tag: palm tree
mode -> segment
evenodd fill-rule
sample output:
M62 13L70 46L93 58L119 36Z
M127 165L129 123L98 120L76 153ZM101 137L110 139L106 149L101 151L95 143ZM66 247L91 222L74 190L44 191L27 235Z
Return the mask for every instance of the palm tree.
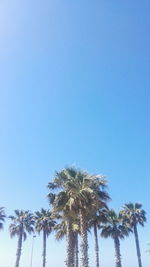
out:
M14 211L15 215L12 215L8 217L14 222L11 225L10 223L9 229L11 238L15 236L18 236L18 243L16 256L16 260L15 267L19 267L20 258L21 256L22 243L23 239L25 241L27 237L27 233L31 234L32 233L34 232L34 227L33 229L34 223L34 221L33 214L28 211L18 210L16 210Z
M139 239L138 235L137 226L139 224L142 226L144 226L144 224L146 221L146 213L142 208L142 204L136 203L128 203L123 206L123 210L122 213L124 217L124 220L128 222L133 230L134 232L136 247L137 252L138 262L139 267L142 267L141 253L140 250Z
M79 220L75 220L77 221L72 221L71 228L70 238L71 240L72 246L71 244L72 250L72 259L73 265L74 267L78 267L78 252L79 254L78 247L78 236L80 233L80 231ZM57 224L54 228L54 229L56 232L56 233L55 237L58 241L62 239L66 236L67 236L67 223L65 219L66 218L61 217L61 222Z
M95 253L96 263L96 267L99 267L99 251L98 234L98 229L100 229L102 222L103 224L107 222L107 216L108 210L107 205L106 207L101 209L93 215L89 222L89 226L90 228L92 227L94 231L95 248Z
M46 210L42 208L41 211L39 211L35 212L35 228L38 233L43 232L43 265L41 266L45 267L46 265L46 244L47 238L52 231L54 227L56 222L55 223L54 219L52 215L52 212L48 210Z
M122 218L120 214L118 216L114 210L109 210L108 213L107 219L107 223L105 223L102 227L101 225L102 230L101 232L101 236L105 238L111 237L114 241L115 250L116 258L116 267L120 267L122 266L121 261L120 244L120 239L124 239L125 236L128 236L131 230L127 225L122 222Z
M77 213L78 211L79 215L80 225L81 241L81 267L88 267L88 237L87 233L88 229L88 223L90 216L91 216L100 208L104 207L106 202L109 198L107 194L104 190L106 183L102 176L96 175L91 175L84 171L80 170L76 170L73 174L68 184L69 184L69 188L70 200L71 205L75 207ZM69 169L69 173L70 175L70 171Z
M5 221L5 217L6 217L4 209L4 207L0 207L0 230L4 229L3 228L3 224Z
M91 175L85 171L71 167L65 169L58 173L56 173L56 176L53 182L49 183L48 187L51 189L60 189L60 192L54 196L51 192L49 197L55 208L55 210L57 206L57 211L62 209L62 205L65 210L65 214L69 214L70 219L72 217L76 218L79 217L80 222L81 244L81 267L88 267L88 241L87 237L88 223L89 214L96 212L100 208L105 207L105 203L109 198L108 194L104 190L106 186L106 181L103 176L97 175ZM72 250L70 244L69 246L70 254ZM68 263L67 266L71 267L71 264ZM68 227L70 228L68 220ZM70 239L69 237L68 243Z
M68 205L67 207L68 198L67 193L64 191L60 191L57 195L50 193L48 196L50 204L54 205L53 206L53 213L58 215L59 213L59 216L64 218L65 222L66 240L66 260L65 262L67 267L74 267L74 256L73 249L72 234L72 230L73 212L71 215L71 211L69 214Z
M48 187L51 191L48 195L49 202L51 206L52 204L53 209L53 213L57 215L55 216L58 217L63 220L56 228L57 231L56 236L57 239L62 239L66 234L66 262L65 260L66 267L74 267L74 256L73 252L72 231L72 226L71 228L73 217L73 212L70 217L70 211L67 204L69 199L66 189L66 185L65 185L68 179L64 169L60 172L56 172L55 176L53 181L48 183ZM54 193L51 192L55 191L54 192Z

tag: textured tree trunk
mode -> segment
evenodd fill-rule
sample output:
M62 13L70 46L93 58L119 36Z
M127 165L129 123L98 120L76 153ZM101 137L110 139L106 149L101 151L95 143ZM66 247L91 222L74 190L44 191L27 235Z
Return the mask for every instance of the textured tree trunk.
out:
M88 244L87 229L87 225L86 218L83 211L81 209L80 211L80 223L81 239L81 266L79 267L87 267L89 266L88 251Z
M22 244L23 232L22 230L19 236L18 243L18 244L16 256L16 260L15 267L19 267L19 265L21 254Z
M66 267L74 267L74 254L73 239L71 228L71 223L68 219L67 223L66 236L66 261L65 260Z
M72 246L72 257L73 257L72 261L73 265L72 263L73 267L75 267L76 261L75 253L76 247L76 240L75 239L76 237L74 232L71 232L71 238L72 242L71 240Z
M46 240L47 236L46 238L46 233L43 229L43 256L42 254L43 258L43 267L47 266L46 265Z
M77 263L79 262L78 259L78 252L79 254L78 247L78 233L75 233L75 247L74 256L75 258L74 263L75 267L78 267L79 264Z
M117 236L114 240L115 249L116 263L116 267L121 267L122 265L121 266L121 261L120 246L120 242L118 237Z
M141 255L139 243L138 233L136 223L134 226L134 233L136 246L138 261L138 263L139 267L142 267Z
M95 254L96 258L96 267L99 267L99 246L98 241L97 226L95 222L94 225L94 232L95 246L95 252L96 256Z

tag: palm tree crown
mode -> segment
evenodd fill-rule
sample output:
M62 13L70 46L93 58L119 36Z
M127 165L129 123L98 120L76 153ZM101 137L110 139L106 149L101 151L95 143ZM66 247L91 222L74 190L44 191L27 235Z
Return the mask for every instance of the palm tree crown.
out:
M114 239L117 237L120 239L124 239L126 235L127 237L131 231L130 227L126 224L123 223L121 214L117 215L115 211L112 209L108 211L107 222L102 226L102 230L101 235L105 238L110 237Z
M42 208L41 211L39 211L35 212L35 221L36 223L35 228L38 233L39 233L44 230L47 236L52 232L53 228L54 227L56 223L52 215L52 212L50 210L46 210Z
M95 210L104 206L109 197L105 190L106 186L106 181L103 175L91 175L85 171L71 167L67 167L69 168L63 169L60 173L57 172L53 182L48 183L48 188L52 190L56 189L61 191L57 195L50 193L48 196L51 205L52 203L57 212L59 208L60 211L65 207L66 214L74 210L76 213L79 208L87 212L90 208L90 215L91 213L91 207Z
M125 219L129 222L132 227L136 224L136 225L139 224L142 226L144 226L144 224L146 221L146 213L142 208L142 204L138 203L134 203L136 204L130 202L130 203L124 205L123 208L122 212L121 212L124 217L124 219Z
M10 236L13 237L16 235L19 236L21 232L22 232L24 240L27 238L27 233L32 234L30 233L34 232L34 221L33 214L28 211L18 210L16 210L14 211L15 215L12 215L8 217L13 221L12 225L11 223L9 228L10 232Z

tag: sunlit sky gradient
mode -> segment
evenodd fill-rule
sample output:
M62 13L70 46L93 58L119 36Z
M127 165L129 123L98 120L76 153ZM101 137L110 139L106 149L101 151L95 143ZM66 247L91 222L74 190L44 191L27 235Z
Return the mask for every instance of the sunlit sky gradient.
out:
M130 0L97 0L93 1L85 0L76 1L68 0L31 0L1 0L0 5L0 130L1 135L0 142L0 206L5 206L8 214L12 214L14 209L29 209L34 212L42 207L48 208L46 185L53 176L54 172L69 164L74 164L93 173L101 173L106 175L109 182L109 192L112 198L110 205L118 211L124 203L130 201L137 201L142 202L149 218L150 210L148 198L150 189L150 65L150 1ZM17 243L17 239L10 240L7 223L4 230L0 235L0 267L10 267L14 265ZM57 243L51 235L48 242L47 259L47 266L58 267L64 265L65 242ZM136 251L133 236L121 243L123 266L128 267L137 267ZM114 252L113 241L100 239L101 267L114 267ZM149 221L144 229L139 229L143 262L143 267L149 267L150 256L145 252L150 241L150 225ZM23 252L20 267L26 267L30 265L31 242L32 238L30 236L23 246ZM41 267L42 243L38 236L35 240L33 267ZM90 255L91 267L94 267L93 240L91 235L90 240Z

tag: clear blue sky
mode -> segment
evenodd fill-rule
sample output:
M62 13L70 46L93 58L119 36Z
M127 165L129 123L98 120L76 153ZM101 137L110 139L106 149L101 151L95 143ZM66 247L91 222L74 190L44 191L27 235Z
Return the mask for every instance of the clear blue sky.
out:
M0 178L1 182L0 191L0 206L5 206L9 215L17 208L29 209L35 211L42 207L48 207L46 196L47 192L46 185L53 176L55 170L58 170L69 164L74 164L91 172L106 174L109 182L109 192L112 198L110 205L119 211L122 204L129 201L137 201L142 202L149 218L150 207L148 201L150 186L150 72L150 0L128 0L97 0L93 1L85 0L76 1L68 0L31 0L6 0L0 2L0 136ZM1 253L0 266L9 267L14 264L17 243L17 239L10 240L6 224L5 231L0 233L1 237L0 248ZM56 244L52 236L49 241L47 266L59 267L63 266L65 243ZM129 240L125 240L122 244L123 264L127 267L137 267L137 262L133 236ZM114 249L112 240L100 240L102 267L114 267ZM148 220L146 227L140 230L141 249L144 267L148 267L150 258L145 252L150 241L150 225ZM24 245L20 267L29 267L31 245L31 236ZM34 266L41 267L41 240L36 238L34 253ZM93 251L91 247L91 267L94 267ZM92 247L92 236L90 242Z

